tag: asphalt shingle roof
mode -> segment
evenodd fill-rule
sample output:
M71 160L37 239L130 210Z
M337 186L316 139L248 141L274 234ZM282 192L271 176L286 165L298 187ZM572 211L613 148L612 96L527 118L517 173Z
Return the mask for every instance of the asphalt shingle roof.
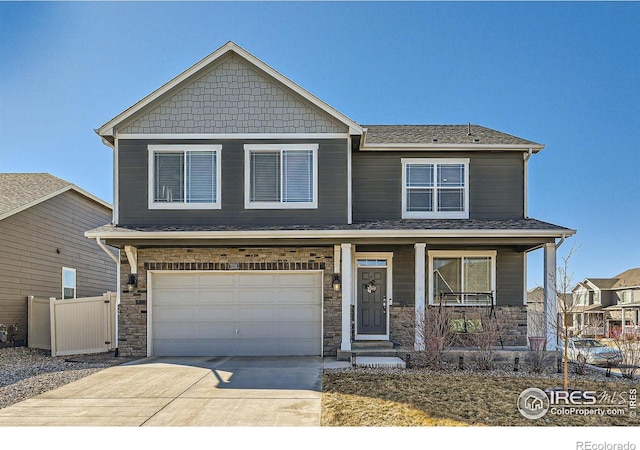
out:
M223 225L172 225L150 226L115 226L110 224L91 230L90 233L121 232L131 231L136 232L194 232L273 231L313 231L324 230L341 231L364 230L495 230L509 231L514 230L555 230L559 232L572 230L535 219L509 219L499 220L471 219L461 219L449 220L445 219L403 220L391 220L356 222L352 224L328 225L297 225L275 226L254 226L250 227Z
M366 130L366 144L463 144L522 145L543 146L540 144L475 124L468 125L362 125Z
M71 185L73 184L61 179L47 173L0 173L0 216L12 211L17 210L29 204Z
M640 268L634 268L626 271L614 277L617 280L613 287L616 288L621 288L635 286L640 286Z

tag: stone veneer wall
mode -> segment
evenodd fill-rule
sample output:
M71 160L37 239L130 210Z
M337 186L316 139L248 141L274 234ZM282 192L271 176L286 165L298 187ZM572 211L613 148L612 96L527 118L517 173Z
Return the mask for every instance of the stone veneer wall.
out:
M130 267L124 252L122 252L121 273L121 300L119 308L119 354L126 356L147 356L147 270L206 271L222 271L229 270L252 271L323 270L323 350L325 355L336 355L341 339L341 293L334 291L332 286L333 266L333 247L321 247L247 248L160 248L138 249L138 284L134 292L128 292L127 283Z
M525 346L528 344L527 339L527 306L495 306L495 314L501 330L500 335L503 346ZM391 339L395 344L411 348L413 344L412 340L415 335L415 322L413 321L414 311L414 306L393 306L390 313L391 331ZM467 318L479 317L484 318L488 317L490 313L490 307L449 307L448 311L452 317L459 317L464 314ZM500 346L500 341L495 344Z

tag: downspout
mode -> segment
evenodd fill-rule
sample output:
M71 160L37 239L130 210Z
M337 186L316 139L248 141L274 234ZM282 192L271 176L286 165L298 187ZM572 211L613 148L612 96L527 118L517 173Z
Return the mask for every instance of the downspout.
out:
M533 149L529 148L527 153L524 153L523 157L524 161L524 208L523 210L525 219L528 219L528 166L528 162L533 153Z
M117 266L117 287L116 285L117 290L115 314L117 316L114 318L115 324L115 356L118 356L118 348L119 342L118 338L119 332L119 325L118 321L119 309L121 294L120 284L121 278L120 271L120 259L115 256L106 246L101 240L99 236L96 236L96 241L99 247L103 249L111 259L115 261Z
M562 234L560 241L555 244L556 249L557 249L563 244L566 239L566 235L564 234Z

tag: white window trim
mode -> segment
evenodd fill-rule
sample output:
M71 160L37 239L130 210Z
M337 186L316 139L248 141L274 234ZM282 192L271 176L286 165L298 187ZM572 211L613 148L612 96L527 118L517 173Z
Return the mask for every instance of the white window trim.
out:
M496 265L497 251L493 250L489 251L473 251L457 250L453 251L443 250L436 250L432 251L428 251L428 293L429 305L435 305L439 304L434 301L433 262L434 258L451 257L459 258L460 257L491 257L491 291L493 294L493 305L497 305L496 280L497 267ZM443 304L443 306L450 306L454 307L459 306L469 306L468 304L454 305Z
M62 280L61 299L65 299L65 296L64 291L66 286L65 285L65 272L68 271L73 272L74 276L74 280L73 291L74 292L73 299L77 299L77 273L76 269L67 267L62 267Z
M174 144L170 145L148 145L148 209L163 209L167 210L176 209L221 209L222 201L221 184L222 170L221 172L222 149L222 145L182 145ZM171 203L154 201L155 185L155 168L154 164L155 160L154 156L156 153L169 152L181 152L187 152L206 152L215 152L216 156L216 201L211 203L197 203L177 202Z
M469 158L401 158L402 168L402 219L409 219L438 218L451 219L465 219L469 218ZM464 164L464 207L463 211L441 211L423 212L407 211L407 205L406 166L409 164L431 164L436 166L440 164ZM437 189L436 180L434 177L434 199L438 199L435 193ZM434 174L437 178L437 169ZM434 208L436 203L434 200Z
M318 205L318 144L245 144L244 181L244 203L245 209L317 209ZM312 183L313 193L313 201L311 202L254 202L250 201L250 153L263 151L265 152L282 151L284 150L293 150L312 151L313 163ZM281 178L281 190L282 188L282 176Z

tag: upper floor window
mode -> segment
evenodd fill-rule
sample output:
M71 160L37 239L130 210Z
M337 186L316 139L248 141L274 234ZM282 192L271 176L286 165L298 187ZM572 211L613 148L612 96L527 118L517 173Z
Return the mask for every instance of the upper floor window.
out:
M62 267L62 299L76 299L76 270L72 268Z
M574 298L574 304L577 305L587 305L588 303L588 291L585 289L580 289L575 292L573 296Z
M250 209L317 208L318 173L317 156L318 144L246 144L245 149L245 207Z
M418 158L402 158L402 218L469 218L469 175L468 171L469 159L440 159Z
M632 291L630 290L625 290L621 292L621 303L631 303L632 299Z
M149 145L149 209L217 209L221 207L220 196L221 174L220 165L221 145Z

